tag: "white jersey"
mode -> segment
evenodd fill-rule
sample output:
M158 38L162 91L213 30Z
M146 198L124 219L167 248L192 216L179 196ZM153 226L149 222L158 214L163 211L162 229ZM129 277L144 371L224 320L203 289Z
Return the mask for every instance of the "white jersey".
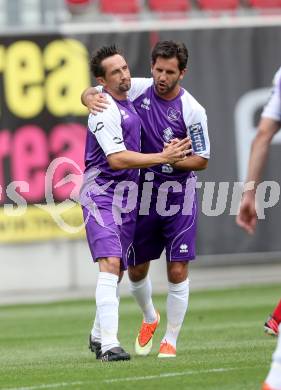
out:
M281 66L278 71L276 73L273 80L273 87L271 96L267 104L266 104L262 113L262 117L266 118L270 118L276 121L281 122Z
M106 98L110 103L108 109L98 113L95 115L90 114L88 120L88 128L95 137L103 151L106 156L107 156L113 153L120 152L126 150L124 142L120 142L123 140L123 131L121 125L121 112L112 97L108 94L106 94ZM118 144L115 140L119 140Z

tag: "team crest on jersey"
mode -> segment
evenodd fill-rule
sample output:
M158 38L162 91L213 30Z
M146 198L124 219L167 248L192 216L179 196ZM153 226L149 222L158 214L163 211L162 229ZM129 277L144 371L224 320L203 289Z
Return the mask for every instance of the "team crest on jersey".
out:
M163 137L165 141L166 142L168 143L169 142L174 138L174 134L172 129L170 128L172 127L170 127L166 128L163 132Z
M151 103L149 98L145 97L142 102L141 107L142 108L147 109L145 110L150 110L150 103Z
M125 111L121 109L120 108L120 112L122 116L122 117L124 120L130 117L129 116L126 112L127 111Z
M189 132L192 143L192 145L193 151L198 153L202 152L206 150L206 145L205 141L204 132L201 123L197 123L188 127Z
M175 121L179 119L181 115L181 112L171 107L169 107L167 112L167 116L170 121Z

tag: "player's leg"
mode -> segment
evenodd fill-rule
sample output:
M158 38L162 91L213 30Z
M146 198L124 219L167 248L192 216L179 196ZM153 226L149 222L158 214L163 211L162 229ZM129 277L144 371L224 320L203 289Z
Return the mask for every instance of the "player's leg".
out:
M281 322L281 299L278 304L275 308L272 314L272 315L269 316L264 325L264 329L266 334L277 336L278 334L278 327Z
M100 359L101 357L102 352L101 351L101 333L99 317L97 307L96 309L95 316L92 329L91 330L89 338L89 349L96 355L96 359Z
M152 301L152 287L150 278L148 273L149 269L150 262L146 262L135 266L128 266L128 272L130 283L130 290L136 301L141 309L143 313L143 318L146 323L152 323L157 319L157 314Z
M152 298L152 287L150 278L148 273L150 261L136 266L128 266L128 272L130 280L130 290L141 310L143 314L143 320L135 342L135 352L139 355L145 356L149 354L152 348L153 336L158 325L160 321L160 315L156 310L153 303Z
M271 367L264 384L263 389L264 390L281 390L281 333L281 325L279 325L279 335L276 349L274 353L273 354Z
M135 342L135 352L140 355L145 355L149 354L152 348L152 341L154 333L160 321L160 316L154 306L152 298L152 287L150 278L148 273L149 269L150 260L159 258L164 247L161 237L155 232L159 232L157 217L156 215L152 215L148 216L143 216L138 219L136 227L136 231L132 254L128 262L128 272L130 283L130 290L141 310L143 314L143 320Z
M196 230L197 208L196 199L194 197L190 215L184 215L180 212L170 217L163 218L162 225L163 233L166 243L167 270L168 278L167 314L167 327L166 332L160 344L159 357L175 357L177 341L188 307L189 295L188 262L195 259L195 244Z
M101 329L100 325L99 314L97 309L96 307L96 311L92 329L89 338L89 348L92 352L96 354L96 359L100 359L102 354L101 345ZM120 302L119 288L123 275L123 271L122 271L118 281L116 296L117 296L118 302Z
M100 272L99 272L96 290L96 304L100 323L101 337L101 342L102 353L101 358L103 361L126 360L130 359L130 356L121 347L117 336L118 332L119 305L119 301L117 297L117 288L120 271L120 258L114 257L110 257L106 258L99 258L99 264Z
M120 232L113 219L111 211L111 206L103 204L99 209L105 224L100 225L87 209L83 208L84 219L87 221L86 228L87 238L92 256L94 261L99 263L99 272L96 289L96 306L98 315L96 325L100 327L101 353L101 359L105 361L126 360L130 359L130 355L125 352L121 347L117 337L118 327L118 319L119 301L117 298L117 285L121 270L125 268L122 258L122 250L120 242ZM99 351L93 348L95 353L99 355Z
M168 285L168 292L166 308L167 310L167 326L165 334L161 342L160 349L158 357L176 357L176 351L177 339L179 335L185 316L188 307L189 293L188 264L188 262L175 262L177 261L167 263Z

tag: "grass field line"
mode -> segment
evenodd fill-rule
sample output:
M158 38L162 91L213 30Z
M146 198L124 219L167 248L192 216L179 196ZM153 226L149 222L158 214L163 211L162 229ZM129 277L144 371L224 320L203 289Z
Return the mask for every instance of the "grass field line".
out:
M193 370L178 372L166 373L155 375L151 375L135 377L130 376L130 377L117 378L107 379L99 381L99 382L108 384L112 383L123 382L145 381L148 380L168 378L183 376L200 374L204 374L225 372L237 370L241 370L241 367L231 367L227 368L218 368L198 370ZM27 387L0 388L0 390L34 390L49 389L65 387L69 386L70 387L89 384L93 381L76 381L74 382L66 382L47 384L36 385ZM250 369L254 367L243 367L243 369Z
M180 376L209 373L224 372L241 369L239 368L213 368L215 369L197 370L192 370L179 372L169 373L160 374L156 375L153 375L134 377L116 378L104 380L103 382L106 383L122 382L127 381L138 381L156 379L166 378Z
M44 384L26 387L7 388L1 388L0 390L34 390L47 389L65 387L80 385L83 385L87 383L89 383L89 381L77 381L75 382L65 382L49 384Z

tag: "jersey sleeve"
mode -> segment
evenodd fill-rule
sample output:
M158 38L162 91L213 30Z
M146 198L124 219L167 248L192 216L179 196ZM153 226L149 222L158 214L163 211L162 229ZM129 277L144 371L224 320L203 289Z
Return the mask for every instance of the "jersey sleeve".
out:
M265 106L262 113L262 117L269 118L270 118L279 122L281 122L281 66L278 71L275 75L273 82L273 86L271 94L269 100Z
M128 97L132 102L145 92L146 89L150 87L153 83L153 78L132 78L131 81L131 87L128 93Z
M88 127L92 134L96 137L97 141L104 152L106 156L114 153L119 152L126 150L123 138L123 134L121 124L121 116L119 110L117 106L111 97L108 94L107 97L111 102L111 103L108 109L95 115L90 114L88 121Z
M192 144L193 153L203 158L210 159L210 144L208 130L206 110L190 95L185 94L182 101L183 107L183 116L185 124L187 131L187 135L191 138Z

